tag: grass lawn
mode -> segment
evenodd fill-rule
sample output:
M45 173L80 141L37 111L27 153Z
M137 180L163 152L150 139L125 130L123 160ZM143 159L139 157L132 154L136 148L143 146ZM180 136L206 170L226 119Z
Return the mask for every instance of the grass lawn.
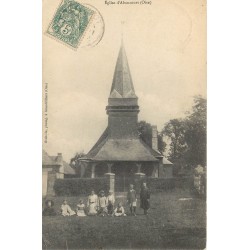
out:
M47 217L43 217L43 249L50 249L134 249L138 248L149 249L204 249L206 242L206 204L204 200L193 197L188 191L176 190L171 192L154 194L151 195L151 207L147 216L143 216L143 210L137 207L137 216L115 217L101 217L95 216L79 217L75 216L67 217L57 216ZM72 209L75 208L79 198L83 198L86 205L86 197L66 197L67 200ZM59 210L64 197L54 197L55 209ZM116 198L116 203L119 201L125 201L124 197ZM126 212L130 211L126 205L124 205Z

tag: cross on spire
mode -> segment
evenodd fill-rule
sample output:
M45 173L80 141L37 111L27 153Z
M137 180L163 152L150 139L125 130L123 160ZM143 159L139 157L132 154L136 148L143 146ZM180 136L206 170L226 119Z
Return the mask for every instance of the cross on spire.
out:
M125 21L121 21L121 42L123 45L123 33Z

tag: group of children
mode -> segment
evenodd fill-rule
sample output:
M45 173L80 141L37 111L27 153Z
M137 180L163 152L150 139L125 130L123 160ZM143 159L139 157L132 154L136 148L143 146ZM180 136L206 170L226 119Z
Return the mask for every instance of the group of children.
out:
M98 215L102 216L109 215L114 215L114 209L115 199L113 194L111 190L109 192L107 197L106 197L104 192L102 189L99 194L100 196L98 197L95 193L93 189L91 193L88 197L87 203L88 211L88 215ZM121 203L117 205L121 207Z
M61 209L60 214L63 216L69 216L76 215L82 217L87 215L112 216L126 216L126 214L123 205L122 207L122 202L119 202L116 208L114 210L115 200L114 193L110 190L106 198L105 193L102 189L99 194L99 198L95 193L93 189L88 197L87 204L86 208L82 199L80 199L75 211L71 209L66 200L64 200L62 206L61 204ZM129 205L131 215L136 216L137 198L136 192L133 185L131 183L129 190L127 194L127 201ZM54 204L52 200L47 200L45 209L43 211L44 216L52 215L56 215L54 208L53 209ZM142 206L142 199L141 204ZM142 192L141 195L142 197Z

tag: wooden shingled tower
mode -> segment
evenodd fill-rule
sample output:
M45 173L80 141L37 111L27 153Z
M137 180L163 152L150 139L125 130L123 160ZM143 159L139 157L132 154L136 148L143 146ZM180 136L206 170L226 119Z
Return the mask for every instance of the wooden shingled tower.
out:
M161 175L162 161L163 157L157 149L153 149L142 141L139 137L138 128L138 112L139 114L138 98L136 95L123 42L122 42L119 52L113 77L113 80L106 110L108 117L108 125L106 129L99 139L86 156L80 159L82 163L81 177L100 177L107 173L113 173L117 176L131 176L137 173L143 173L148 176L157 177Z

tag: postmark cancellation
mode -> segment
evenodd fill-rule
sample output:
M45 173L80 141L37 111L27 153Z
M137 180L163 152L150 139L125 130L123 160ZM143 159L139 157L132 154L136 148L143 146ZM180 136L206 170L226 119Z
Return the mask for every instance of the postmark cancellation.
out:
M81 41L84 37L87 31L91 26L92 21L96 20L96 17L99 12L95 11L95 9L90 6L85 5L80 3L73 0L63 0L58 8L55 13L54 17L50 23L46 33L53 38L69 46L74 49L77 49L80 45Z

